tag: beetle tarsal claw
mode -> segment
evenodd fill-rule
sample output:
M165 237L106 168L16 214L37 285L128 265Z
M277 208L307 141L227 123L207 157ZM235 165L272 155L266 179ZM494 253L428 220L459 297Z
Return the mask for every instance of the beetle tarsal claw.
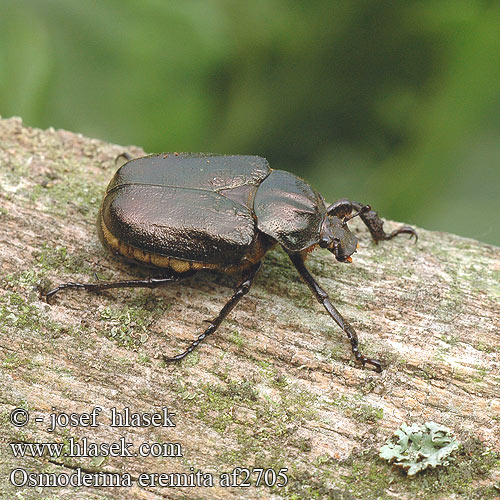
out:
M404 226L390 233L387 238L388 240L391 239L400 234L410 234L410 239L414 237L415 237L415 244L418 240L418 235L414 228L413 228L409 226Z
M366 364L373 366L375 372L380 373L382 372L383 368L382 369L382 364L377 360L370 358L365 357L363 356L360 360L364 368Z

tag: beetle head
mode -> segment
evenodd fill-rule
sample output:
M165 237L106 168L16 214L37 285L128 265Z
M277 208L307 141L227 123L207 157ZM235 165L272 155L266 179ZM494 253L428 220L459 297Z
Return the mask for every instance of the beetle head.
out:
M327 216L323 224L322 231L319 243L320 247L325 248L334 254L337 260L341 262L352 262L351 256L356 250L358 242L357 238L349 229L345 221L336 216Z
M350 231L347 225L347 221L372 209L367 204L361 208L358 212L351 214L352 210L352 204L346 200L341 200L328 209L322 229L319 243L320 247L325 248L332 252L339 262L352 262L351 255L356 251L358 244L358 240L354 234Z

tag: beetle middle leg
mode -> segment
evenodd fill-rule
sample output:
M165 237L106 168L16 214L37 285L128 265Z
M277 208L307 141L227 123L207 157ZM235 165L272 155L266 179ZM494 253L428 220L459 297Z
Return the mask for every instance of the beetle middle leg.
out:
M351 325L343 318L339 312L331 303L328 294L319 285L306 267L302 255L298 254L288 254L297 270L316 298L324 307L330 316L340 327L346 334L351 344L351 348L356 360L364 366L367 364L373 366L375 371L380 373L383 367L379 361L365 356L359 352L359 345L357 333Z
M166 362L175 362L181 360L190 353L202 342L210 335L215 332L222 322L237 304L243 296L247 294L250 289L253 282L254 278L261 266L261 261L252 266L237 285L232 296L224 306L217 317L210 321L210 325L206 328L204 332L197 337L185 351L177 355L170 357L163 355L163 360Z
M180 281L195 274L196 271L190 271L180 274L175 274L160 278L150 278L138 280L128 280L112 282L83 283L73 282L64 283L51 290L44 295L48 303L50 298L60 291L73 288L76 289L82 289L93 292L116 288L137 288L141 287L146 288L153 288L171 283Z
M129 161L132 160L132 156L127 152L121 152L115 159L115 165L116 167L120 167L122 166Z

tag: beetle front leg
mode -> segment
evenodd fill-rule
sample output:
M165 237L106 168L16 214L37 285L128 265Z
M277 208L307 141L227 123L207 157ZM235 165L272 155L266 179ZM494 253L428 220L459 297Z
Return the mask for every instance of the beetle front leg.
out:
M185 351L172 357L163 356L163 360L166 362L175 362L181 360L190 353L202 342L210 335L214 333L222 322L241 299L250 289L254 278L261 266L261 261L256 264L254 264L243 278L237 285L232 296L222 309L217 317L210 322L210 324L203 333L198 336Z
M315 280L306 267L302 255L298 254L288 254L297 270L316 298L324 307L333 320L335 321L346 334L351 344L352 351L357 361L361 363L363 367L367 364L373 366L375 371L379 373L382 371L382 366L379 361L365 356L359 352L359 344L357 334L352 326L343 318L339 312L331 303L328 295Z
M415 238L415 242L419 239L415 229L409 226L404 226L387 234L383 228L384 221L381 220L376 211L370 210L363 211L363 208L368 206L361 203L353 201L351 203L354 210L361 211L360 216L362 220L369 230L372 236L373 240L377 243L382 240L389 240L400 234L410 234L410 238L414 236Z

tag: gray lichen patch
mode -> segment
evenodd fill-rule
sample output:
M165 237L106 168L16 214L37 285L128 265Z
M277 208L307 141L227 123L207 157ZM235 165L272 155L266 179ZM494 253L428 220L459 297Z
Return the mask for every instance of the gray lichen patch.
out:
M409 476L414 475L430 467L432 468L449 466L452 460L451 455L459 448L460 444L450 433L450 429L447 428L434 422L427 422L423 425L413 424L410 426L403 424L395 433L396 439L388 443L380 448L379 456L384 459L406 470Z

